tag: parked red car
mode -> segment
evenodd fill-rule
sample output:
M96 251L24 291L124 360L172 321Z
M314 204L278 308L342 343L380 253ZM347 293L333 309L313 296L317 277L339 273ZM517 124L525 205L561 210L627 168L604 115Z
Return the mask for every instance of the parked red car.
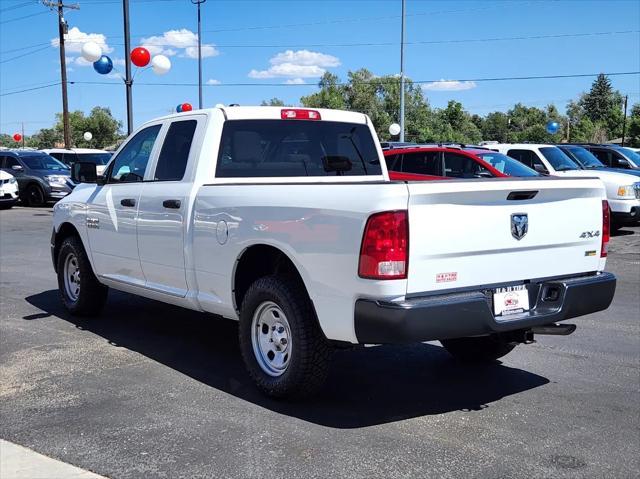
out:
M417 181L438 180L449 178L477 178L519 176L539 176L538 173L507 156L485 148L457 146L439 145L435 146L417 146L386 150L384 154L391 180Z

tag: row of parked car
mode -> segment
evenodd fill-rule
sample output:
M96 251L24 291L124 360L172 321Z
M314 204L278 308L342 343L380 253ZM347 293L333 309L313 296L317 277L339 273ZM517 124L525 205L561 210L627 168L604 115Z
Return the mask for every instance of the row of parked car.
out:
M612 215L612 227L618 228L626 224L640 223L640 155L633 149L608 145L586 144L505 144L493 143L480 146L452 145L420 145L407 143L397 144L383 144L385 158L391 179L419 181L453 178L506 177L533 177L544 175L563 177L597 177L604 182Z
M98 171L102 172L113 154L104 150L76 148L74 149L52 149L38 150L28 149L0 150L0 208L10 208L19 200L24 204L30 206L41 206L51 201L57 201L71 192L75 185L72 181L70 175L70 166L78 161L95 163Z

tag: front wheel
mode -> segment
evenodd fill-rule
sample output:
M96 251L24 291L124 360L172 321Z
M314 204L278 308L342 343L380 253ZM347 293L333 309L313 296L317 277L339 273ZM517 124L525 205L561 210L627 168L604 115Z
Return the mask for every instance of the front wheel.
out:
M42 188L35 184L31 184L33 185L28 186L25 192L24 197L25 202L27 206L33 207L42 206L45 204L45 194Z
M76 235L63 240L58 256L57 267L59 293L62 301L67 310L73 315L86 316L94 316L100 313L106 301L108 291L107 287L99 283L92 270L90 263L80 239Z
M303 287L296 281L273 276L257 279L248 290L242 303L239 328L239 341L244 362L250 375L260 389L268 395L280 398L301 398L315 393L323 384L327 375L331 352L331 348L319 327L310 301Z
M465 362L492 362L508 354L515 348L516 344L504 341L499 335L493 335L491 336L460 338L444 340L440 341L443 347L455 358Z

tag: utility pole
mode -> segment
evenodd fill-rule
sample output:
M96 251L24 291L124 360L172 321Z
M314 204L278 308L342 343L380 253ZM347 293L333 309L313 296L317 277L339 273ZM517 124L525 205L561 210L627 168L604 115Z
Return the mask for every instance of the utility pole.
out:
M56 1L42 0L43 5L53 9L57 7L59 38L59 46L61 73L62 100L63 104L63 135L65 148L71 148L68 107L67 80L65 49L65 43L64 36L68 31L68 26L64 18L64 9L80 10L79 5L75 4L66 5L60 0Z
M202 81L202 65L201 42L201 4L206 2L206 0L191 0L191 4L192 3L197 5L197 19L198 41L198 75L199 109L203 108Z
M404 65L404 42L405 20L405 0L402 0L402 8L401 31L401 39L400 62L400 134L399 139L400 143L405 141L405 88Z
M131 135L133 128L132 94L132 87L133 81L131 72L130 49L130 37L129 14L129 0L123 0L123 12L124 30L125 52L125 78L126 94L127 116L127 135Z
M623 146L624 148L625 142L626 125L627 111L627 107L628 95L625 95L624 102L624 113L623 120L622 139L621 146Z

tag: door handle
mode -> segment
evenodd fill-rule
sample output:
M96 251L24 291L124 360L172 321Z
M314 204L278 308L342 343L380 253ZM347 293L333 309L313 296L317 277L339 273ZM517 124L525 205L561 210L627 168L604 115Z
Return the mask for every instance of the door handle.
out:
M122 199L120 202L121 205L125 207L135 207L136 202L135 199L128 198L126 199Z
M181 201L176 199L168 199L163 201L163 208L179 209L181 206Z

